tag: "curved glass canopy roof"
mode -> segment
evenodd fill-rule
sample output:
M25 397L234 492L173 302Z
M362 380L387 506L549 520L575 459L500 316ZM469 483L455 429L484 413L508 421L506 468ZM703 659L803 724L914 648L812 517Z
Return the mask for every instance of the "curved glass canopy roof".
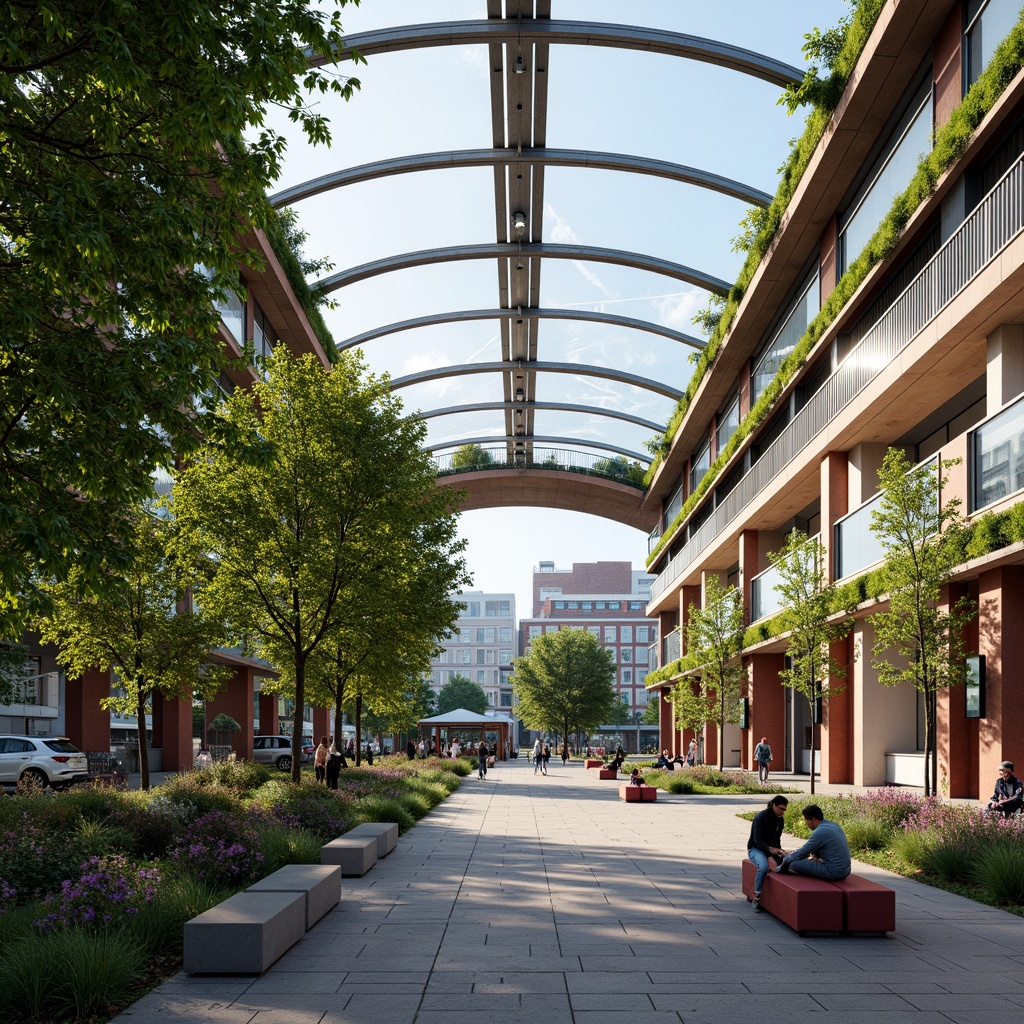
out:
M577 451L583 456L647 464L645 441L662 430L692 371L690 359L704 343L690 321L712 293L727 292L742 262L730 243L748 207L768 203L794 127L777 103L782 86L803 76L802 38L815 24L830 26L845 12L842 0L787 0L785 13L761 0L724 0L719 4L657 0L390 0L342 10L349 44L369 60L355 72L364 84L352 102L330 112L335 145L329 150L305 148L293 137L275 204L297 208L309 256L328 254L334 267L316 284L337 302L327 318L340 348L361 347L372 370L387 370L409 409L421 411L428 424L428 448L442 457L464 443L485 446L502 465L530 465L535 451Z

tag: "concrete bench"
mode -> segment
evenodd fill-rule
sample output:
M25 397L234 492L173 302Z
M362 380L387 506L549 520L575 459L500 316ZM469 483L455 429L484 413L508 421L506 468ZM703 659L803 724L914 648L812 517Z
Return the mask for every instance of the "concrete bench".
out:
M362 877L377 863L378 838L373 835L353 835L347 832L345 835L329 842L321 848L321 864L340 865L342 877Z
M287 892L304 894L305 903L305 931L309 929L339 903L341 896L341 869L336 865L308 865L292 864L284 866L248 888L246 892Z
M359 836L372 835L376 837L378 842L377 853L378 859L382 859L396 848L399 834L399 828L397 823L387 822L371 822L359 824L344 835L349 836Z
M266 970L306 933L306 898L303 892L254 892L244 891L233 896L184 924L183 970L190 974L261 974Z
M895 931L895 892L887 887L854 874L840 881L827 881L789 873L781 874L772 871L766 876L761 895L761 906L799 933L811 931L832 931L848 933ZM742 891L749 899L753 899L753 887L757 867L748 859L744 859L742 869Z
M618 772L613 769L607 769L603 768L598 771L599 780L615 780L618 776Z
M629 783L621 783L619 786L619 799L628 802L655 802L657 798L657 787L644 784L638 785L633 785Z

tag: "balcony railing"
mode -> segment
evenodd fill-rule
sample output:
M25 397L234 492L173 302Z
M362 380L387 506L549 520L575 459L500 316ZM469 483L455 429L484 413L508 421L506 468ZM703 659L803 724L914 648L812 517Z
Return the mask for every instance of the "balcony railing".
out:
M979 425L970 435L969 445L971 482L971 494L970 511L975 511L1001 500L1008 495L1024 488L1024 399L1020 399Z
M1024 228L1024 156L1009 169L837 369L821 387L670 562L652 585L652 601L665 592L738 516L797 459L800 453L847 409L861 393L921 331Z
M782 576L777 566L773 565L761 573L752 578L750 593L750 621L755 622L763 618L774 616L783 610L784 604L781 596L775 587L782 582ZM820 534L817 534L807 542L817 544L820 540Z
M438 476L442 476L486 470L524 469L529 470L549 470L578 473L610 479L642 489L645 468L638 463L628 462L623 458L609 458L574 450L537 447L510 455L507 446L491 448L479 448L471 459L456 451L434 456Z
M681 655L681 627L677 627L664 636L662 640L649 646L648 651L649 664L648 671L652 672L679 659Z

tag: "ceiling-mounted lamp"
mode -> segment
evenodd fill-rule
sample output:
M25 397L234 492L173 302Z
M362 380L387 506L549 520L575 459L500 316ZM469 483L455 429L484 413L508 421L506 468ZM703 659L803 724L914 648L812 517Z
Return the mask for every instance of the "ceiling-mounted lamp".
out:
M520 75L524 74L526 71L526 66L522 54L518 54L513 65L513 70L515 74Z
M522 441L517 441L515 445L516 449L522 449L525 447L525 443Z
M525 401L525 393L523 388L521 387L515 389L515 402L521 402Z
M525 213L521 211L517 211L512 214L511 221L513 232L517 239L522 239L525 234L527 227L527 218Z

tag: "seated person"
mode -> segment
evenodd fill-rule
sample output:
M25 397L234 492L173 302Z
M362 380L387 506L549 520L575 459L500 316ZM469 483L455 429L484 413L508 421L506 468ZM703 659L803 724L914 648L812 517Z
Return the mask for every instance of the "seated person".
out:
M1020 811L1024 800L1024 783L1014 775L1014 763L1009 761L1003 761L999 767L999 777L996 782L993 796L986 805L986 809L990 811L998 811L1008 817Z
M617 772L620 770L621 766L625 759L624 755L617 753L613 759L604 766L608 769L611 769Z
M639 786L643 785L643 781L639 767L633 767L631 774L629 784Z
M667 749L664 749L655 766L657 768L666 768L669 770L674 770L674 762L669 758Z
M809 876L827 880L842 880L851 873L851 857L845 833L837 823L825 820L821 808L812 803L802 810L805 823L812 833L806 843L797 850L787 854L775 870L779 872L790 871L794 874Z

